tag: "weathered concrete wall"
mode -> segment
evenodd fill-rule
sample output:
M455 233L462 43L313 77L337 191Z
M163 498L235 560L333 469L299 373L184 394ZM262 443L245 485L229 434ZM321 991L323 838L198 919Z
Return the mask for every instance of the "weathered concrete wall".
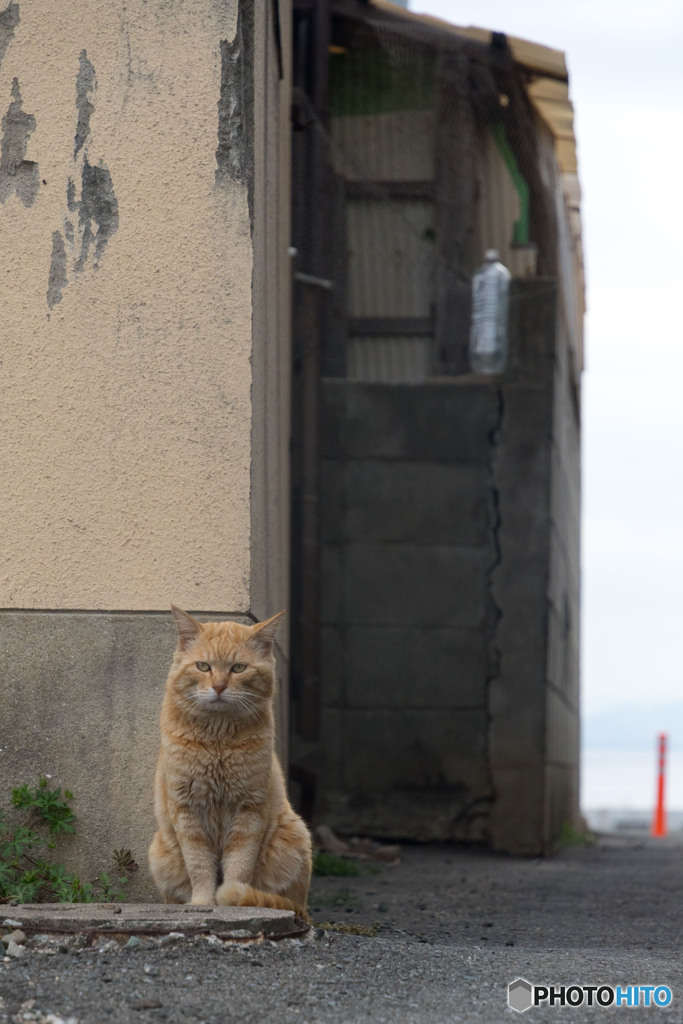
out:
M486 748L487 680L491 673L491 654L485 626L492 613L486 575L496 557L491 535L494 513L489 486L490 436L499 415L495 388L474 382L412 386L366 385L327 380L323 390L322 537L322 736L319 750L298 750L297 762L318 775L317 816L343 830L423 839L483 839L492 789Z
M578 505L562 492L561 470L569 465L576 486L579 447L558 435L567 415L565 397L556 393L563 380L556 328L556 290L551 280L514 283L510 371L504 381L464 377L414 386L363 385L328 379L323 386L322 539L322 737L319 745L299 746L296 762L318 776L317 816L343 831L417 839L482 841L509 852L535 854L549 850L577 813L576 705L558 714L558 684L548 665L553 646L554 589L561 588L574 622L578 617L577 571ZM563 688L575 693L577 670L575 642L565 652ZM557 568L570 537L574 544Z
M152 613L136 614L21 612L0 616L0 680L3 710L0 731L0 777L3 785L2 804L8 806L10 787L26 782L35 785L40 775L51 775L53 784L75 792L76 836L60 841L60 859L89 879L114 870L112 851L129 848L141 868L129 886L134 896L155 896L146 871L146 853L154 828L152 809L152 786L158 746L159 710L176 637L171 616Z
M578 829L577 813L579 796L580 727L580 589L581 415L580 383L572 359L561 308L558 317L558 347L554 367L554 407L552 428L551 531L548 631L546 770L546 830L550 843L555 842L564 829Z
M517 285L511 301L511 349L509 377L500 389L500 425L495 440L492 475L499 512L497 532L498 558L491 576L491 593L497 612L491 639L496 652L496 667L490 685L489 753L496 794L489 822L491 845L520 854L537 854L546 850L545 794L548 609L550 562L550 533L551 451L553 407L553 370L556 339L554 282L537 279Z
M497 419L496 391L485 384L404 386L358 385L329 380L324 385L325 426L323 434L322 687L324 704L320 803L316 813L341 829L422 839L482 837L488 802L492 796L486 749L486 681L491 671L485 624L491 612L485 577L495 557L491 531L493 512L488 485L489 435Z
M108 843L129 844L141 864L152 829L151 790L160 697L174 642L167 609L170 601L200 612L258 619L285 607L288 588L286 553L288 486L286 470L289 321L287 241L289 123L284 115L289 75L288 4L280 4L280 67L273 7L235 0L171 6L161 0L63 4L11 2L0 14L0 101L2 112L0 215L5 272L0 281L3 321L0 471L5 482L0 499L0 687L11 685L12 702L0 729L0 778L5 789L54 767L55 782L74 790L82 821L76 846L80 864L92 871ZM280 636L282 686L287 684L287 636Z

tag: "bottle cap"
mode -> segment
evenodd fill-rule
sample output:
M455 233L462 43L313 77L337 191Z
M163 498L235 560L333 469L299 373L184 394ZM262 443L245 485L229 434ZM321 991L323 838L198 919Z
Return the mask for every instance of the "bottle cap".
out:
M489 249L485 251L484 258L486 262L499 260L499 253L497 249Z

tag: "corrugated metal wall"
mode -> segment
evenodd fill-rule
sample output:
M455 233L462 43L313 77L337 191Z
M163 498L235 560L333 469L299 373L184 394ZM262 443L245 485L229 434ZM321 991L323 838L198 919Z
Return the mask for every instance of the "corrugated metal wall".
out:
M361 382L376 383L421 383L429 378L431 371L431 356L432 338L428 336L390 336L384 337L368 335L364 336L352 336L349 341L347 352L347 375L349 379Z
M330 124L333 163L337 172L349 181L433 181L435 174L434 145L435 141L435 113L429 110L402 110L372 114L332 117Z
M427 201L385 199L375 200L349 200L347 204L348 271L348 316L356 317L429 317L434 296L435 244L434 204Z
M435 115L433 111L401 111L381 114L337 117L331 120L332 153L336 171L359 188L351 189L346 201L348 255L347 312L350 319L417 318L430 319L435 301L435 245L437 230L433 200L410 198L411 188L402 199L389 185L408 182L416 193L421 182L426 195L435 188ZM477 244L482 259L487 248L497 248L504 263L517 275L534 271L533 258L513 247L513 227L521 214L520 197L493 135L482 136L478 159L479 202L477 224ZM347 352L349 378L371 382L421 382L433 373L433 335L355 333L351 327Z
M442 245L435 213L437 194L443 195L443 162L438 140L444 141L443 70L441 50L419 44L407 34L374 28L333 59L328 146L334 168L346 186L345 212L347 252L345 314L348 319L347 374L357 380L414 382L442 373L445 357L435 349L434 319L444 295L437 296L437 252ZM483 118L480 113L473 147L463 157L476 171L476 209L473 226L475 263L481 263L486 249L495 248L514 277L536 276L536 246L527 239L532 207L535 201L536 230L543 235L545 229L539 220L539 187L547 190L558 235L559 272L570 337L581 365L583 279L578 188L561 161L557 145L573 137L567 86L542 77L525 88L539 115L534 120L498 118L491 107ZM470 81L471 97L489 105L497 99ZM513 103L520 101L500 94L501 110ZM542 263L547 274L553 261L553 247ZM453 342L459 351L467 350L466 337ZM457 271L461 278L465 269L462 259ZM454 109L454 132L459 117ZM467 330L460 317L459 331Z

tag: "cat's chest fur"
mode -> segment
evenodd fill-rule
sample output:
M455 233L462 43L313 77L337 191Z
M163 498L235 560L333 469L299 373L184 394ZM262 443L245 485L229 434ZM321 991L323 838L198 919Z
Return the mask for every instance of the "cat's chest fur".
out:
M217 841L223 841L228 834L233 817L238 810L246 806L258 806L266 803L270 781L270 756L266 756L267 751L247 752L240 745L232 746L206 744L180 747L172 743L166 748L167 778L173 802L190 810L200 822L206 835Z

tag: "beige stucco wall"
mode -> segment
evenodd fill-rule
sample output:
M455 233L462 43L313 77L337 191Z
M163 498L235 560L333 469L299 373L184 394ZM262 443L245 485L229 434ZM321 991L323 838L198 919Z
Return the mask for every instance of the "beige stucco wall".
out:
M0 109L6 114L17 78L23 111L35 119L24 158L37 164L40 185L30 206L11 191L0 205L2 342L0 478L0 608L163 609L171 601L197 609L250 610L250 540L252 252L247 183L226 176L216 184L217 111L221 80L220 40L235 37L237 0L170 5L161 0L114 2L30 0L18 4L19 20L0 67ZM94 243L80 271L75 268L82 249L84 202L82 187L84 163L109 171L119 217L96 262ZM93 105L86 140L74 159L78 114L76 89L83 50L97 81L85 98ZM61 234L66 255L66 279L59 302L47 303L55 231ZM74 197L68 210L68 179L74 182ZM22 167L8 177L21 181Z

